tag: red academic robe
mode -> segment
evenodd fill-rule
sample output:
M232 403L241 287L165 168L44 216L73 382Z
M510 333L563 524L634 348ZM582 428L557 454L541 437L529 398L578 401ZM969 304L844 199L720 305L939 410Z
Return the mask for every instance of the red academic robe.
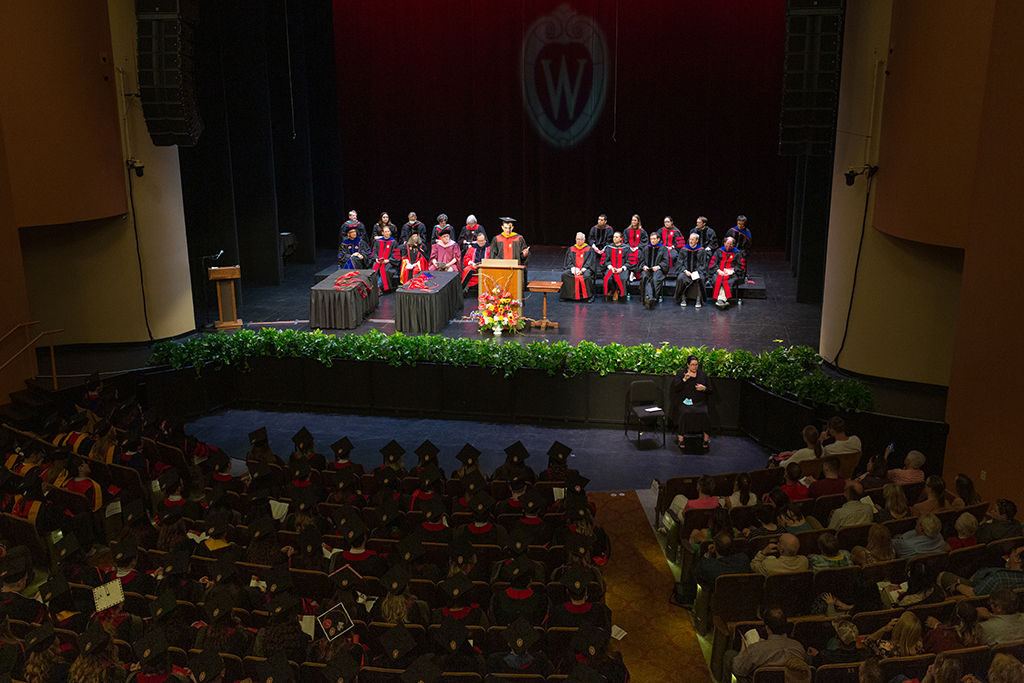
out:
M373 265L373 269L380 277L382 291L390 291L394 285L392 279L387 271L387 267L396 244L393 238L376 240L372 248Z
M628 280L628 269L616 274L610 269L626 268L628 259L627 247L610 245L605 248L605 261L606 271L603 279L605 296L611 296L616 289L622 295L626 295L626 287Z
M478 285L478 270L481 259L491 258L490 253L490 246L486 245L481 248L474 243L467 248L463 261L463 287L467 288Z
M718 297L720 291L724 291L726 298L733 298L733 288L739 285L745 276L745 260L743 252L735 248L729 249L722 247L715 252L708 267L709 271L714 278L714 298ZM719 273L718 271L731 269L735 272L730 276Z
M397 259L399 262L399 278L402 285L421 273L429 270L429 264L427 258L420 247L410 250L409 245L404 245L398 250ZM407 268L412 263L413 268Z

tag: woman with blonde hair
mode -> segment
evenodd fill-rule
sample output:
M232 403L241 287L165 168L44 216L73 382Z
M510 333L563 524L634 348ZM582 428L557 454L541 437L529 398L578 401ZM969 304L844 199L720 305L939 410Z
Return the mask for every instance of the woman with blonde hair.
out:
M999 653L994 656L988 672L988 683L1024 683L1024 665L1014 657L1003 653Z
M872 654L881 658L902 657L917 655L924 652L922 637L922 628L920 620L914 613L907 611L897 618L893 619L874 633L868 636L866 643ZM887 639L882 637L891 630L891 636Z
M865 548L866 554L866 564L871 564L888 561L895 559L895 555L892 545L892 535L888 528L881 524L872 524L869 530L867 543Z
M970 513L962 513L957 519L954 526L958 536L948 538L947 541L951 550L977 545L977 540L976 535L979 525L977 518Z
M68 683L123 683L127 677L127 673L118 656L117 648L107 630L98 622L93 622L78 639L79 655L70 666Z
M910 513L909 507L905 493L900 485L890 483L883 487L883 495L885 502L885 506L876 512L874 522L883 523L887 521L898 520L906 518Z
M381 584L388 593L375 603L371 611L371 617L372 621L394 624L401 623L422 625L425 629L430 624L430 611L425 602L418 600L409 588L408 584L410 576L404 566L398 565L387 572L381 579Z
M27 659L25 667L25 677L26 683L66 683L69 675L68 666L61 653L60 642L55 633L52 624L44 624L29 632L25 642L25 648Z

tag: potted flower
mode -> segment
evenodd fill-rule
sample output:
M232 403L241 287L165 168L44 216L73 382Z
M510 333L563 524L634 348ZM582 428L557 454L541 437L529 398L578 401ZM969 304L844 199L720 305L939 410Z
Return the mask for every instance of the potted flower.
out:
M480 292L478 310L471 315L477 319L479 330L492 330L495 336L500 336L505 328L514 331L521 330L526 323L519 311L521 304L519 300L514 299L509 291L497 287L489 292Z

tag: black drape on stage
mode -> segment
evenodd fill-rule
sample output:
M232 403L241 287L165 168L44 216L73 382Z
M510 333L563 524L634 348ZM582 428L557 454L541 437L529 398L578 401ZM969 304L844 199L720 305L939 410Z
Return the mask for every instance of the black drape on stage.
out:
M576 232L593 226L598 213L608 213L611 225L624 230L632 213L639 213L649 231L668 213L685 232L702 213L722 236L740 212L748 216L758 244L767 248L784 246L788 160L777 156L785 25L784 0L576 0L570 5L558 0L452 0L441 3L414 3L397 0L334 0L335 46L343 184L347 206L370 218L386 210L400 224L411 209L430 225L442 211L459 227L471 212L492 235L499 228L497 217L510 214L521 220L517 227L531 244L570 244ZM530 31L543 16L573 16L568 33L581 41L544 45L544 38L559 31ZM541 110L553 124L545 136L529 111ZM572 137L569 147L548 140L559 135ZM589 132L582 119L595 121Z

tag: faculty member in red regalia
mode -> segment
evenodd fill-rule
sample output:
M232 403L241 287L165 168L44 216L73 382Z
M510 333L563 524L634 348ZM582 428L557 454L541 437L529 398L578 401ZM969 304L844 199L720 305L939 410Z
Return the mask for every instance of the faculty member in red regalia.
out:
M478 286L478 269L482 260L492 258L491 253L491 249L486 240L486 235L482 232L478 232L475 239L475 243L468 247L465 254L463 263L462 278L464 292L468 294L470 289Z
M577 232L575 244L568 249L565 256L562 275L562 286L559 297L563 300L590 301L594 296L594 272L596 268L596 254L586 242L584 233Z
M729 306L728 299L733 298L738 292L737 288L743 281L746 272L745 259L743 252L735 248L735 240L731 237L727 237L724 242L724 246L715 252L708 267L709 271L714 279L714 294L716 307L724 309Z
M408 242L399 249L392 256L392 265L398 267L400 283L404 284L419 274L428 270L429 266L427 256L423 250L419 235L414 234L409 238Z
M629 263L630 249L623 241L623 235L619 232L615 232L612 243L604 248L604 257L605 269L603 277L603 292L605 297L611 297L613 301L617 301L620 296L626 295L626 289L629 278Z
M379 289L383 294L392 291L395 285L395 274L388 269L392 254L395 250L396 243L393 237L390 224L382 227L382 237L374 242L372 249L372 257L373 269L378 278Z

